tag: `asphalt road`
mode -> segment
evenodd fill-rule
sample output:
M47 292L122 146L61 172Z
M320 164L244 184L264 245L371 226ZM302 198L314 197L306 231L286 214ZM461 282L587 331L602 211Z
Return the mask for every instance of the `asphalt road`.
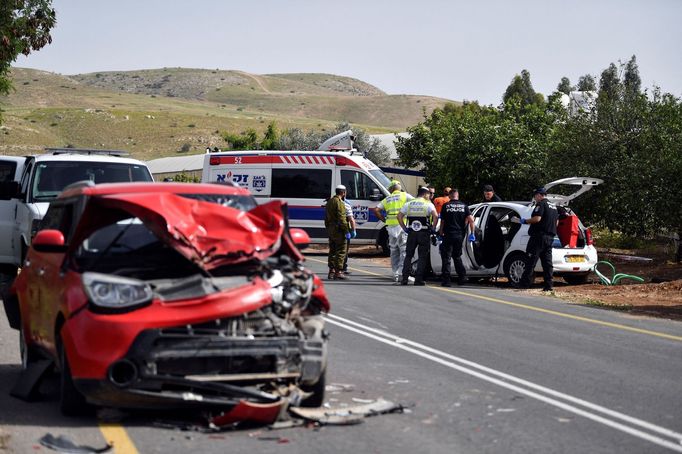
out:
M0 319L0 449L18 453L35 452L39 437L48 432L66 435L79 444L102 446L106 440L115 440L116 452L262 452L293 453L362 452L395 453L429 452L440 453L578 453L635 453L682 452L682 323L634 316L569 304L554 298L503 289L471 285L445 289L433 283L426 287L392 286L387 269L365 259L350 261L354 271L351 280L325 283L333 305L327 323L331 334L327 400L332 405L350 404L380 397L406 405L407 412L367 418L362 425L288 429L273 431L255 427L213 435L158 427L154 422L174 415L128 417L118 424L100 424L96 418L72 419L60 417L52 382L46 385L47 400L26 404L7 395L19 373L17 334ZM310 255L308 265L322 274L325 270L326 256Z

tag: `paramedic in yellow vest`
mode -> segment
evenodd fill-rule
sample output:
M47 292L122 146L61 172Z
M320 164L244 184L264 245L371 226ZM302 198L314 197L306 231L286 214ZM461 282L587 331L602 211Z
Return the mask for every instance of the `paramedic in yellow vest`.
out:
M423 187L419 189L417 198L408 202L403 206L398 214L398 220L401 228L408 234L406 252L403 267L401 285L407 285L412 260L415 251L418 247L418 263L416 272L414 286L424 286L424 275L429 255L430 241L431 235L434 231L436 223L438 219L438 214L433 204L430 200L430 192L428 188Z
M329 239L329 249L328 262L329 270L328 279L348 279L342 272L344 260L347 253L347 240L351 238L351 229L346 214L346 209L343 200L346 193L346 187L342 185L338 185L335 190L335 195L329 199L326 205L325 220L325 226Z
M398 284L401 279L402 269L406 251L407 235L400 226L397 217L400 210L406 202L414 198L401 190L401 183L396 180L392 180L388 188L391 194L381 201L379 205L373 209L376 217L386 224L393 276L394 283ZM385 212L385 217L382 212Z

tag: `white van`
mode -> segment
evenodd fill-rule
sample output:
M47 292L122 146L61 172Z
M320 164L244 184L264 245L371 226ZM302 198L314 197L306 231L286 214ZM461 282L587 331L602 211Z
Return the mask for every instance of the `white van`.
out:
M288 202L290 226L305 229L314 243L326 243L328 239L324 224L326 201L332 196L337 185L342 184L347 187L347 201L352 205L357 227L357 237L353 240L354 244L377 244L387 248L385 226L374 214L372 208L388 195L389 178L372 162L353 149L351 131L346 131L322 143L320 151L230 151L205 154L201 183L215 183L231 181L251 191L259 203L265 203L277 198Z
M65 149L54 148L42 155L17 157L11 156L0 156L0 274L14 276L22 262L32 238L39 226L51 201L55 199L64 188L70 184L82 180L90 180L96 183L126 182L135 181L144 182L153 180L151 173L145 164L140 161L124 157L127 153L115 150Z

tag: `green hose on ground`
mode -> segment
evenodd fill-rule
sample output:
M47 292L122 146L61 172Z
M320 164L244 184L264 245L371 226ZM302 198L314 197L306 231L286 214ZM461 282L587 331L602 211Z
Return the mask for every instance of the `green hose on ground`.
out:
M625 279L629 279L640 283L644 283L644 279L638 276L621 273L616 273L615 267L611 263L607 261L599 261L593 268L594 273L599 277L601 284L606 285L614 285L618 284L621 280ZM611 268L612 274L611 280L607 277L598 270L598 265L601 264L607 265Z

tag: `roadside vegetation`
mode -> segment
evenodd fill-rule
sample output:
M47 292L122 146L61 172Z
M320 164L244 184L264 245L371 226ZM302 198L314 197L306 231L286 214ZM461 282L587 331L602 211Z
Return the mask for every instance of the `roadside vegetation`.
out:
M300 128L291 128L280 131L277 126L276 122L272 121L268 126L260 140L257 131L251 128L239 133L225 132L223 136L228 150L317 150L320 144L330 137L345 131L352 129L355 137L354 146L376 165L386 165L390 163L390 150L376 138L371 138L369 133L363 128L344 122L340 122L334 127L329 129L325 128L304 130Z
M657 234L682 236L682 206L679 202L682 186L682 105L680 99L655 87L650 90L642 90L638 67L634 55L627 63L611 64L601 74L597 88L593 76L582 76L578 88L597 89L598 97L594 103L570 115L560 102L561 92L572 91L569 79L563 78L556 91L546 99L533 90L529 73L525 70L514 78L504 94L502 104L497 107L468 103L461 106L449 105L435 111L421 122L409 128L410 138L399 138L398 153L403 164L410 167L418 166L423 168L429 182L439 187L454 185L459 187L463 200L479 200L482 184L493 184L497 192L507 200L529 200L532 188L555 179L571 176L587 176L604 179L604 184L577 199L574 205L584 221L611 232L617 232L629 238L654 238ZM682 246L678 240L675 261L682 262Z

